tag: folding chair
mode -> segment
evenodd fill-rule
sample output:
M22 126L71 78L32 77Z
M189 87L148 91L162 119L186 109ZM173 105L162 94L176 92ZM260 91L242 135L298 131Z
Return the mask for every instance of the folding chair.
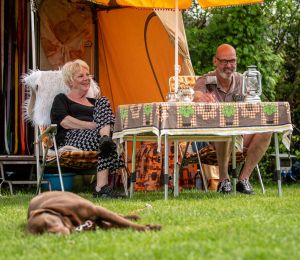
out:
M67 93L69 88L64 85L61 71L38 71L32 71L22 77L23 82L29 97L26 101L24 107L26 118L29 121L33 124L38 132L35 142L41 144L42 144L42 151L43 159L41 167L41 172L36 174L40 176L37 191L38 193L40 190L40 185L43 178L44 170L46 166L49 167L57 166L62 192L64 189L63 181L61 167L65 167L77 170L87 170L96 169L98 159L97 158L97 151L84 151L72 146L65 146L58 149L55 137L57 130L57 126L52 124L50 120L50 111L55 96L60 93ZM99 88L93 79L87 96L95 98L99 95ZM122 182L123 182L126 195L127 195L127 174L123 168L122 171ZM39 159L40 157L39 148L36 155ZM54 150L49 148L53 146Z
M198 151L196 143L195 146L197 151L193 153L188 153L190 142L187 142L186 146L182 155L182 160L180 164L179 171L179 175L184 165L197 163L199 166L201 176L203 180L204 187L206 191L208 190L207 185L207 180L203 171L202 164L213 165L217 166L217 160L216 153L215 149L211 146L207 146L203 148ZM193 88L197 80L201 76L178 76L178 82L179 88L185 88L189 87ZM246 155L244 152L236 151L236 162L239 167L237 168L242 169L241 165L244 163ZM258 165L256 165L256 170L258 177L259 182L261 186L262 193L265 193L265 189L264 186ZM175 91L175 80L174 76L169 78L169 83L170 91ZM231 164L231 159L229 162L229 167Z

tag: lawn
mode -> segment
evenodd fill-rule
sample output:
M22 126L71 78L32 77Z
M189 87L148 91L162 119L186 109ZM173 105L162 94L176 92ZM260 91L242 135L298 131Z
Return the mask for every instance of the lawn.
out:
M163 201L163 192L147 193L135 193L133 199L121 200L93 199L89 193L79 193L84 197L111 210L124 214L139 212L141 218L140 223L160 223L163 227L162 231L141 233L130 230L118 230L77 233L67 236L44 235L40 236L29 235L25 233L26 214L28 203L33 195L23 192L13 196L0 196L0 245L1 249L0 259L134 259L275 259L300 259L300 184L290 186L283 186L283 197L277 197L277 189L275 185L267 186L267 193L262 196L257 185L255 189L258 194L254 196L238 195L223 195L212 192L206 193L193 190L184 190L176 200L170 195L168 201ZM152 208L145 208L146 203L151 204Z

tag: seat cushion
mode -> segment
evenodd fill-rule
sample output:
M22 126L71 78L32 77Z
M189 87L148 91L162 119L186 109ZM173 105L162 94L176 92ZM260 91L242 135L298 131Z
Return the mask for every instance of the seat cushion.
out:
M98 156L96 151L87 151L78 150L74 151L64 151L60 153L59 152L60 163L61 167L65 167L77 169L87 169L94 168L97 166ZM47 166L51 167L57 165L56 161L56 157L51 154L51 156L47 157Z
M212 145L210 145L203 148L199 151L200 159L201 159L201 163L211 165L218 165L216 153L216 151ZM190 153L192 154L187 154L184 164L189 163L196 163L198 162L198 158L196 153ZM239 163L244 161L246 156L246 153L245 153L238 151L236 153L236 162ZM230 166L232 163L232 158L231 156L229 163Z

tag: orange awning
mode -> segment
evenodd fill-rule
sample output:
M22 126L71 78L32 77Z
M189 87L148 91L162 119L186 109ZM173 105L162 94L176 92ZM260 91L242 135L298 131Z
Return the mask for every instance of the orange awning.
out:
M117 5L122 6L134 7L143 8L156 8L175 9L176 0L118 0L114 1L104 0L88 0L94 3L109 6ZM253 4L262 3L264 0L198 0L199 5L203 8L217 7L236 6L236 5ZM178 5L179 9L188 9L192 4L192 0L178 0ZM111 4L115 2L117 4Z

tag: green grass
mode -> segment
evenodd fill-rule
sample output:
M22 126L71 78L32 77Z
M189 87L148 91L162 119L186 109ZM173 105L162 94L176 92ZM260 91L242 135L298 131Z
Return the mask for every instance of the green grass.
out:
M89 193L81 193L80 195L111 210L124 214L138 212L141 217L140 223L160 223L163 227L162 231L141 233L130 230L115 230L78 233L67 236L44 235L38 236L25 234L26 213L31 194L22 193L12 196L0 196L0 259L124 259L252 259L300 259L300 184L292 186L283 186L283 197L278 197L276 185L267 186L267 193L263 196L259 190L259 186L255 187L257 195L253 196L239 195L221 195L214 192L206 193L200 193L194 190L185 190L175 200L170 193L169 201L163 201L163 192L149 193L136 193L132 200L101 200L92 199ZM146 203L152 204L152 208L145 208Z

